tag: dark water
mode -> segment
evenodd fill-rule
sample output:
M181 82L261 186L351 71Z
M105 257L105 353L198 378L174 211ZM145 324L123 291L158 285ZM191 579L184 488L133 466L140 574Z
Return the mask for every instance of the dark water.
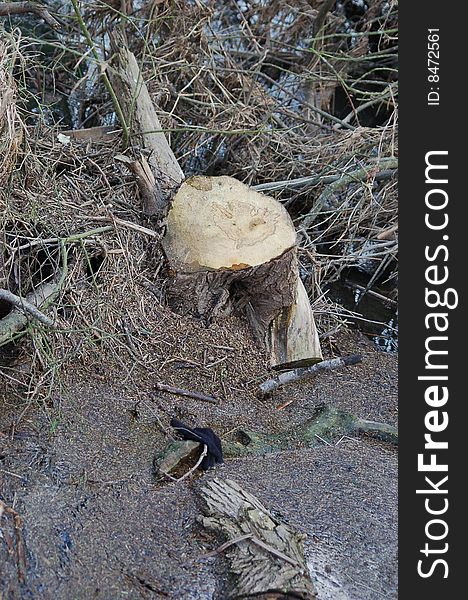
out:
M365 334L370 337L380 350L388 352L396 352L398 348L398 319L396 303L384 300L369 293L364 293L362 289L366 287L369 277L354 269L350 269L342 274L341 280L328 285L328 297L355 315L343 314L346 318ZM383 286L379 287L374 285L371 290L389 298L391 288Z

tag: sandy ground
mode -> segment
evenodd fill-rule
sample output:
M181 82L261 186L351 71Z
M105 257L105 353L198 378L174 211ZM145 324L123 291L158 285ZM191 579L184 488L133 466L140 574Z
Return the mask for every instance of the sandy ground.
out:
M115 373L102 377L106 365L73 373L64 391L53 400L61 417L52 427L48 413L39 406L31 406L18 422L18 415L25 409L10 398L0 399L0 498L20 515L25 546L26 578L20 583L14 553L8 551L8 538L15 539L12 516L4 514L0 520L0 598L67 599L168 598L179 600L225 598L226 564L222 556L203 560L199 558L222 543L198 526L198 487L208 477L229 477L251 492L284 521L307 534L306 555L320 600L370 600L397 597L397 451L382 443L361 439L326 440L321 446L307 450L293 450L254 458L231 460L211 471L180 483L160 482L154 477L153 458L168 443L168 419L174 414L195 426L210 426L227 440L237 426L274 433L304 422L322 401L365 418L397 424L397 355L379 353L364 337L342 336L325 353L363 353L363 363L334 372L322 373L312 381L287 387L267 401L255 398L256 383L267 376L263 362L248 349L242 335L224 336L222 345L229 343L229 357L219 364L232 362L221 379L201 376L225 349L211 349L202 368L182 369L172 361L170 382L208 393L218 393L221 402L217 406L164 394L151 394L152 375L139 382L121 381ZM202 361L194 346L185 349L185 358ZM214 333L209 331L192 337L196 345ZM295 401L281 411L276 408L291 398Z

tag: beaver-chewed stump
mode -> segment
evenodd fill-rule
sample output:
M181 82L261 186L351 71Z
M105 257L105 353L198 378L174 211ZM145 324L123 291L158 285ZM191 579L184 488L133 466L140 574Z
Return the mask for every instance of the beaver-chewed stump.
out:
M200 490L204 514L199 520L203 526L221 534L227 541L213 553L218 554L225 551L230 564L227 588L223 596L232 599L281 600L318 600L309 572L304 554L304 543L306 536L296 531L286 524L280 521L267 510L256 497L240 487L236 482L228 479L224 480L215 478L207 482Z
M312 311L307 294L298 274L296 238L295 228L286 209L275 199L254 191L244 184L228 176L213 177L197 176L184 181L175 196L167 220L167 230L163 245L173 276L170 295L177 304L196 311L200 315L210 318L229 314L235 310L245 312L257 337L266 342L271 354L271 366L281 368L312 364L322 359L320 345Z

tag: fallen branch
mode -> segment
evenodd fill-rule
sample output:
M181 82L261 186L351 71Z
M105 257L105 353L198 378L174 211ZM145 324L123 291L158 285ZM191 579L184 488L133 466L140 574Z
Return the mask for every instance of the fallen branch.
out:
M265 397L277 390L281 386L316 376L320 372L334 369L356 364L362 361L362 357L358 355L351 355L351 356L325 360L308 367L295 369L291 371L284 372L279 375L260 384L258 392L258 397Z
M0 289L0 299L5 301L33 317L37 321L49 327L55 327L54 321L44 314L33 304L24 298L22 298L5 289Z
M62 261L62 271L57 281L52 283L44 283L39 286L25 298L27 304L43 310L47 309L54 301L58 296L68 273L68 262L67 253L63 239L60 242ZM28 314L17 308L0 320L0 346L12 341L15 335L25 330L29 322Z
M259 192L274 191L281 191L291 189L310 187L321 184L322 185L329 185L342 180L343 178L343 174L336 175L311 175L293 179L283 180L264 183L252 186L252 189ZM361 169L347 174L351 177L354 174L354 181L361 180L356 177L360 174L368 177L377 164L370 164L365 169ZM386 172L387 170L381 172L385 174L380 176L384 178L391 174ZM377 173L377 180L379 179L379 174ZM380 166L382 166L382 162L379 162Z
M230 571L235 577L234 585L227 592L227 598L296 598L306 600L316 600L316 595L304 555L304 544L305 536L271 515L255 496L244 490L232 480L214 479L206 484L201 490L205 516L199 518L203 526L218 532L229 539L214 552L218 553L231 548L227 557L230 564Z
M142 191L143 207L146 214L151 215L161 215L166 209L173 190L180 185L184 178L183 172L163 132L153 103L134 54L125 46L125 42L115 30L112 35L111 41L114 51L114 67L110 72L112 87L122 112L122 118L127 124L128 130L126 135L135 134L136 142L142 151L148 154L147 161L141 153L138 161L131 161L131 168L137 177L138 185Z
M217 399L211 396L207 396L203 394L196 392L180 388L175 387L161 383L156 383L155 386L157 390L181 396L188 397L201 401L208 402L214 404L218 403Z
M286 451L298 448L313 448L324 443L332 445L334 440L341 438L345 435L368 436L394 445L398 445L398 432L396 428L388 424L365 420L343 411L322 404L315 407L315 415L303 424L277 434L267 434L244 430L238 430L236 434L237 442L223 442L222 447L224 458L238 458L255 455L264 455L268 453Z
M25 1L27 2L0 2L0 17L32 13L43 19L51 28L57 30L61 28L60 24L50 13L47 8L38 3Z
M397 428L389 424L366 420L346 412L321 404L314 408L314 415L303 424L275 434L261 433L240 429L236 431L235 437L236 441L221 440L223 457L227 459L260 456L274 452L290 451L297 448L314 448L324 443L331 446L338 440L336 444L346 436L367 436L394 445L398 445L398 432ZM165 475L176 469L183 462L189 460L202 444L195 442L190 442L177 440L172 442L164 451L156 456L154 463L157 471Z

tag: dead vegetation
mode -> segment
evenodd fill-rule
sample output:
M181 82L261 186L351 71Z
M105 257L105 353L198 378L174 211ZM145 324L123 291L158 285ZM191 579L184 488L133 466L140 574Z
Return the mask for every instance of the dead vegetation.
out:
M112 72L113 49L107 33L115 29L135 54L168 141L186 175L230 175L279 199L290 212L301 237L299 254L302 277L313 304L321 337L332 335L346 319L346 312L328 301L323 290L347 267L358 265L370 268L372 285L378 277L395 281L397 244L396 165L396 4L379 2L360 14L359 3L343 2L324 16L322 28L315 32L321 2L290 1L256 2L182 1L167 2L82 2L76 7L90 39L86 38L70 3L60 7L51 1L49 9L62 28L43 26L34 15L29 21L4 19L0 37L0 241L0 286L31 302L55 322L53 329L18 308L22 324L6 336L5 319L12 319L12 304L0 299L0 345L3 393L17 393L28 402L50 398L71 369L82 366L122 373L122 378L157 375L171 339L188 326L166 304L168 273L159 243L164 230L164 221L142 215L142 200L134 174L118 156L136 157L139 151L134 123L119 121L114 99L99 74ZM176 329L162 340L163 322ZM68 135L69 129L89 131ZM255 359L264 365L263 354Z

